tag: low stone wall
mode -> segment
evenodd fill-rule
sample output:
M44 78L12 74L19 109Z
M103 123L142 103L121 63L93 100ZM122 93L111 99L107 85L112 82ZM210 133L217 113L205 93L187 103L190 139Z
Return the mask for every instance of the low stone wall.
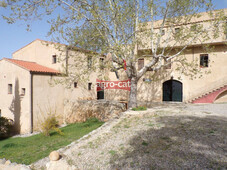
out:
M102 121L107 121L118 116L119 116L120 113L126 110L125 104L117 102L117 101L96 100L95 100L78 100L80 101L68 103L66 107L67 108L65 116L65 121L68 123L81 122L85 121L89 118L94 117Z

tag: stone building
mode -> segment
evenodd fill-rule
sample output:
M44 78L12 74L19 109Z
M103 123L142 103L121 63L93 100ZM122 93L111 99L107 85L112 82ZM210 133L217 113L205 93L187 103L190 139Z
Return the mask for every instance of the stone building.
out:
M177 59L182 58L194 64L194 68L200 72L196 78L192 76L183 74L179 71L177 71L177 62L173 60L171 64L164 67L157 72L151 71L147 72L143 80L140 80L140 90L138 98L139 100L163 102L164 101L177 101L181 102L204 103L227 102L227 48L226 44L227 40L226 31L226 22L221 21L218 25L218 29L215 29L216 14L222 13L225 17L227 14L227 9L213 11L213 16L205 12L200 13L200 17L192 18L191 22L174 24L174 29L167 26L163 27L160 49L164 48L166 39L169 36L173 38L169 45L172 49L172 51L180 51L189 42L186 49L183 51ZM174 36L179 33L180 30L184 31L185 30L189 32L193 30L195 34L197 26L201 26L208 31L205 38L201 37L202 35L198 34L195 40L179 43L174 40ZM151 49L151 43L147 43L148 39L143 37L147 35L143 33L150 29L152 23L148 22L149 23L142 23L140 26L142 40L138 48L138 55L141 56L145 53L150 53L152 56ZM163 20L159 20L154 23L154 33L160 31L160 26ZM138 68L147 63L146 58L141 57L138 61ZM143 95L142 91L146 90L149 95ZM215 30L217 32L217 36L213 36ZM151 82L147 82L146 79L151 79ZM189 67L184 70L188 71ZM182 68L187 66L182 66Z
M83 68L88 67L87 59L90 60L91 52L86 50L80 49L79 48L71 50L66 49L66 46L62 44L58 44L37 39L24 47L13 53L13 59L7 59L5 58L0 61L0 71L1 75L0 80L0 88L2 89L0 92L1 99L0 106L1 115L9 118L14 119L16 128L19 133L26 133L31 132L34 130L38 130L39 124L44 119L46 115L54 113L57 116L61 124L65 119L65 115L70 104L80 99L96 99L97 94L94 87L97 75L95 72L90 74L87 81L83 81L86 83L78 82L78 80L67 83L63 82L69 85L63 85L62 83L65 79L66 74L70 74L74 68L70 68L71 62L71 58L68 56L73 54L77 58L87 61L80 66ZM92 56L98 55L93 53L92 52Z
M28 133L38 129L39 123L46 115L53 112L58 116L60 120L64 121L73 104L77 101L82 99L97 100L95 99L117 100L128 100L129 91L119 90L110 90L96 91L96 79L102 79L114 81L118 80L114 72L102 67L105 62L105 57L94 52L87 50L68 46L61 44L45 41L37 39L24 47L13 53L12 59L2 59L0 62L0 90L0 112L2 116L8 117L14 120L19 133ZM138 100L140 104L148 104L152 102L172 101L177 102L208 103L227 102L227 56L226 35L224 30L220 29L220 36L216 39L210 39L202 43L195 41L190 44L181 56L195 64L200 71L202 77L193 79L176 71L176 65L174 62L166 67L157 72L150 70L142 77L138 84ZM194 24L202 24L206 25L210 19L206 13L201 13L203 17L198 18L191 23L187 23L184 27L189 27ZM137 53L141 56L145 53L150 51L150 46L146 46L139 45ZM140 57L138 60L138 69L141 69L147 61L147 58ZM126 80L127 77L124 71L119 72L119 80ZM149 29L150 23L146 23L140 27L144 30ZM213 47L208 51L204 49L202 45L209 45ZM78 75L87 75L82 82ZM176 25L175 30L176 31L182 25ZM157 21L157 30L161 21ZM180 48L180 43L173 48ZM163 30L167 33L168 26ZM145 41L148 39L141 39Z

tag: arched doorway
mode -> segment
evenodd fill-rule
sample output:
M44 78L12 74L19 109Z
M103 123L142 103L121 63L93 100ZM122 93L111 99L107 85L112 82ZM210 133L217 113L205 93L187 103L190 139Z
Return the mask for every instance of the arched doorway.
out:
M180 81L174 80L169 80L163 83L163 101L175 101L182 102L182 83Z

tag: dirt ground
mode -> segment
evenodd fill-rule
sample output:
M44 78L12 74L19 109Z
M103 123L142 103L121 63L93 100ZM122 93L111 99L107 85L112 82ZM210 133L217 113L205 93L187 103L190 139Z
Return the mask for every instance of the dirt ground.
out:
M56 162L48 162L47 158L39 161L32 166L38 169L41 167L49 169L78 169L82 170L93 169L113 169L117 170L124 169L142 169L146 170L153 169L227 169L227 104L203 105L170 104L152 107L146 111L129 111L125 112L118 118L108 122L101 127L88 135L66 147L59 150L63 158Z

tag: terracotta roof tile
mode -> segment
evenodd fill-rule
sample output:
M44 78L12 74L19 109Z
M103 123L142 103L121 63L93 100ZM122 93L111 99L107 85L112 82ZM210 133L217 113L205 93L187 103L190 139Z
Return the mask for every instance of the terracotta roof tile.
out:
M46 73L59 74L60 72L54 69L43 66L38 64L34 62L24 61L22 60L8 59L5 58L5 60L6 60L19 66L31 72L36 73Z

